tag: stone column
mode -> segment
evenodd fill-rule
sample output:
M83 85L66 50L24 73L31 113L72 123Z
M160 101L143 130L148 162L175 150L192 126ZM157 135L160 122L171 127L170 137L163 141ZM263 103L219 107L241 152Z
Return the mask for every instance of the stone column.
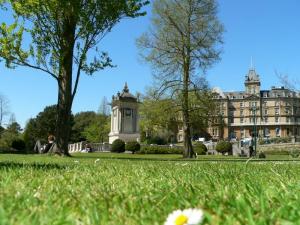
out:
M112 110L111 119L111 132L114 132L114 109Z
M120 130L120 108L117 108L117 131L119 134Z

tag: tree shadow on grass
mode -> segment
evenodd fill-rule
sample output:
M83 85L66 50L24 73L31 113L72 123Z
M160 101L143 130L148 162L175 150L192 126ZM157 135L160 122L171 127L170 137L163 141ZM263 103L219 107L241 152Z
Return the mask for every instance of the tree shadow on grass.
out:
M7 169L18 169L23 168L41 170L60 170L69 169L70 167L70 166L53 163L25 163L17 162L3 161L5 162L0 162L0 170Z

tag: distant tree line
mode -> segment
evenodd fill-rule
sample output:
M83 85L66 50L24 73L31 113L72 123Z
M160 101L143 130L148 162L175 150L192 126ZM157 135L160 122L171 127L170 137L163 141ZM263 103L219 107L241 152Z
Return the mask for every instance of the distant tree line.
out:
M48 106L34 118L31 118L26 125L23 134L20 126L16 121L12 122L5 128L0 125L0 152L32 152L36 141L39 140L43 143L47 143L47 137L51 134L55 134L56 130L57 110L56 104L51 106ZM107 109L104 115L100 109L98 113L92 111L80 112L73 115L72 113L71 122L72 128L69 143L84 141L91 142L108 142L108 134L110 130L110 116ZM101 106L102 110L105 107Z

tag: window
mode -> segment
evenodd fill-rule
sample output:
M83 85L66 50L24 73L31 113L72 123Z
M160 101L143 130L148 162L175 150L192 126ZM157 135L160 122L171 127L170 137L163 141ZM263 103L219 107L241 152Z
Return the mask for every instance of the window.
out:
M268 117L264 117L264 122L267 123L268 123Z
M279 135L280 137L280 128L276 128L275 130L277 138Z
M275 115L278 115L279 113L279 109L277 108L275 108Z
M240 123L244 123L244 118L240 118Z
M240 116L244 116L244 111L242 110L240 110Z
M213 128L213 130L212 131L214 132L212 132L213 136L218 136L218 128Z
M288 117L286 117L286 122L289 123L290 122L290 118Z
M264 136L267 137L270 135L270 132L268 128L264 128Z
M275 103L275 106L279 106L280 104L279 100L278 102L277 100Z
M266 108L264 111L264 115L268 115L268 110Z
M287 114L291 113L290 112L289 108L285 108L285 113Z
M241 138L244 138L245 136L245 131L242 127L240 131L241 135Z
M275 122L278 123L279 121L279 117L275 117Z
M244 102L241 102L240 105L241 108L244 107Z
M131 115L131 109L126 109L125 111L125 115L128 117L132 116Z

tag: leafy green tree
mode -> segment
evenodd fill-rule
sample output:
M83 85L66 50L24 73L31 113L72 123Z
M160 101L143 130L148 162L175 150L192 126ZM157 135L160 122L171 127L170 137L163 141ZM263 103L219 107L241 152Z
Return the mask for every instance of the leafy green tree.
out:
M178 127L180 122L178 119L178 113L176 110L176 105L172 99L162 98L158 99L154 99L148 96L148 97L144 98L140 107L139 114L140 112L140 124L141 132L144 132L146 137L149 138L157 136L161 136L168 135L167 139L172 136L175 137L178 132Z
M21 126L16 122L12 122L14 123L9 124L7 128L3 131L2 132L0 140L0 147L6 149L7 149L11 148L14 141L22 139L21 138Z
M39 139L40 139L44 142L46 141L45 138L45 136L39 137L39 132L37 128L37 126L36 119L31 118L26 124L23 135L23 138L25 142L26 148L29 151L33 151L34 146L36 141Z
M110 116L105 115L101 114L97 114L92 123L84 129L83 134L89 142L107 142L108 140L108 135L110 131Z
M152 25L151 29L138 40L138 45L142 52L144 59L152 65L156 73L156 77L161 86L158 92L164 92L169 91L171 95L178 95L183 125L184 141L184 157L194 157L194 153L191 141L191 119L190 111L189 94L191 90L198 90L202 88L197 86L198 77L203 73L219 59L221 48L223 27L217 17L217 5L215 0L155 0L153 4L153 12Z
M21 126L16 122L11 122L13 123L9 124L6 130L6 131L11 133L17 135L22 131Z
M16 20L15 24L9 25L3 23L0 27L0 57L4 59L7 67L12 68L19 66L24 66L36 69L44 72L51 76L57 82L58 90L57 115L56 128L56 135L59 154L68 155L68 144L71 128L71 111L72 105L77 89L80 78L81 72L91 75L96 72L112 65L111 60L106 52L100 52L97 45L112 28L122 19L126 17L134 18L146 14L140 9L149 2L145 0L120 0L116 1L106 0L97 1L77 0L50 0L46 1L38 0L6 0L7 4L12 8L13 15ZM30 36L31 40L28 48L23 48L26 42L22 39L25 35ZM93 60L87 56L94 49Z
M82 112L75 114L74 119L74 123L72 127L72 131L71 138L72 142L75 142L84 141L87 139L84 133L84 130L92 124L96 119L97 115L95 112L91 111L85 111L87 112Z
M49 106L45 107L43 111L38 114L35 118L31 118L27 123L24 130L23 137L26 144L26 146L28 150L32 150L36 141L39 140L45 143L47 140L48 136L52 134L52 135L56 133L57 111L57 106L55 105L51 105L53 106Z

